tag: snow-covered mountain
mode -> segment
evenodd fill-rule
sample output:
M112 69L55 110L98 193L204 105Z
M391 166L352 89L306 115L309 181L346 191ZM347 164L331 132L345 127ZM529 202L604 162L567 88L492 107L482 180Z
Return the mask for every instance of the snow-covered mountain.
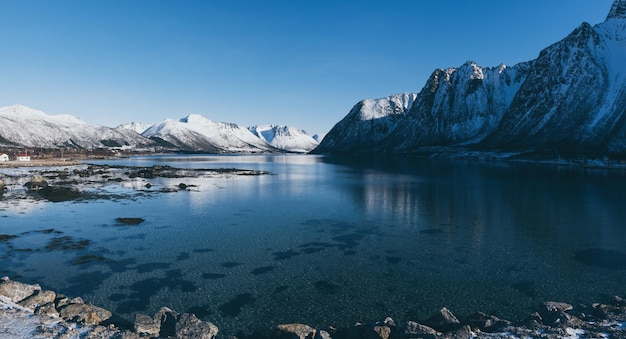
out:
M140 122L132 122L128 123L122 124L116 127L116 129L122 129L131 130L141 134L145 131L152 126L152 125Z
M514 148L540 145L561 148L622 152L626 151L626 71L626 14L619 9L626 6L626 0L615 1L611 12L605 22L592 27L588 22L582 24L563 40L543 50L529 72L527 80L514 99L501 124L483 143L488 146Z
M552 149L579 152L626 152L626 0L615 0L605 22L592 26L585 22L564 39L541 51L537 59L510 67L502 65L486 69L473 62L468 62L460 67L435 70L419 94L403 94L381 99L360 102L333 128L316 149L315 153L333 153L366 151L391 152L410 152L428 146L471 147L477 149L504 150ZM400 105L393 98L410 97L412 104ZM371 109L377 105L386 109Z
M251 153L308 152L317 146L318 142L301 130L285 126L263 126L250 130L235 124L212 121L202 115L190 115L179 120L167 119L156 125L150 125L138 122L123 124L115 128L91 125L71 115L50 115L23 105L15 105L0 108L0 145L16 147L51 148L68 147L85 149L111 147L138 148L163 148L174 150L214 153Z
M135 132L128 130L119 130L102 126L90 125L72 115L49 115L41 111L33 109L23 105L14 105L0 108L0 144L29 147L55 148L60 147L85 148L120 147L145 147L154 143Z
M181 149L189 151L196 151L218 153L245 153L278 152L280 151L255 135L247 129L236 124L219 122L215 122L201 115L193 114L178 120L168 119L145 130L142 135L146 137L160 142L164 142Z
M325 135L319 146L315 151L320 153L331 152L350 152L369 149L376 147L384 140L398 127L398 123L404 120L405 115L413 105L417 96L415 93L404 93L374 100L364 100L356 104L344 119L343 119L333 127L329 133Z
M318 146L319 142L309 135L303 130L283 125L262 125L258 126L247 127L253 134L270 145L274 147L285 151L297 153L308 153Z

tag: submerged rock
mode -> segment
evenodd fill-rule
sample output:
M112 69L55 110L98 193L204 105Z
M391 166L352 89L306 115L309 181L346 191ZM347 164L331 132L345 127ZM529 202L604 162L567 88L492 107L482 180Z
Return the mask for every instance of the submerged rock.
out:
M81 194L79 190L70 187L56 186L46 186L39 190L39 194L48 200L52 202L59 202L75 200L81 197Z
M138 225L144 222L145 221L143 218L127 217L120 217L115 219L115 220L118 224L119 225L131 225L133 226Z

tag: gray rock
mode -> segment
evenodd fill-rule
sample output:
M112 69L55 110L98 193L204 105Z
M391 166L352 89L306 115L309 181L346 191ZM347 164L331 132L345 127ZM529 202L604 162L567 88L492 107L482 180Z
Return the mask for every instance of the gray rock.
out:
M35 310L35 314L44 316L53 317L59 317L60 315L55 306L54 303L49 303L40 306Z
M139 334L143 334L148 335L151 337L158 337L160 332L161 323L156 321L151 317L141 314L136 314L135 316L134 327L135 331Z
M277 326L278 336L281 338L307 339L314 339L317 331L308 325L302 324L282 324Z
M617 296L613 296L611 299L611 305L617 307L622 307L626 306L626 301L624 298Z
M176 325L179 314L171 309L167 307L161 307L153 317L154 321L158 323L160 327L160 333L159 333L161 337L174 337L176 334Z
M20 306L28 308L32 310L36 310L39 307L46 304L53 303L56 298L56 293L52 291L44 290L38 290L28 297L18 303Z
M547 312L559 312L557 311L565 312L569 311L573 309L573 306L569 304L561 302L555 302L549 301L551 302L544 302L542 305L541 310Z
M396 326L395 321L390 317L388 317L382 322L386 325L394 327Z
M57 309L67 305L70 303L70 299L66 296L62 294L57 294L56 298L54 302L56 306Z
M65 306L59 310L60 316L64 319L71 321L75 321L90 325L97 325L103 321L107 320L112 316L111 312L107 310L93 305L85 304L70 304Z
M618 307L611 305L596 303L592 304L593 314L596 318L604 319L607 318L610 314L615 313L620 313L621 309Z
M40 175L35 175L32 179L31 181L30 181L23 185L26 187L30 190L39 190L48 187L48 182Z
M448 339L470 339L474 337L474 333L472 331L470 326L469 325L465 325L460 328L450 333L446 334L443 338Z
M391 328L387 326L383 326L377 325L365 331L365 333L363 337L365 339L388 339L391 335Z
M508 321L500 319L497 317L480 312L476 312L465 319L464 323L469 325L473 328L485 332L499 332L500 329L507 326L508 326L512 323Z
M329 332L322 330L320 330L315 337L315 339L332 339L332 337Z
M83 299L80 297L76 297L71 299L67 302L70 304L83 304L85 303Z
M25 284L20 282L12 281L7 277L3 277L0 281L0 295L4 296L9 298L12 302L17 303L25 299L31 295L36 291L41 290L41 288L38 284L34 285Z
M215 338L219 331L217 327L213 324L209 322L204 322L200 320L193 314L184 313L180 317L178 322L176 325L176 338L184 339L185 338L211 339Z
M445 307L438 312L432 315L425 323L427 326L431 327L436 330L442 332L447 332L456 330L461 328L461 324L458 318L448 309Z
M411 321L409 321L406 326L404 330L404 338L415 338L432 339L436 338L442 334L429 326L424 325Z

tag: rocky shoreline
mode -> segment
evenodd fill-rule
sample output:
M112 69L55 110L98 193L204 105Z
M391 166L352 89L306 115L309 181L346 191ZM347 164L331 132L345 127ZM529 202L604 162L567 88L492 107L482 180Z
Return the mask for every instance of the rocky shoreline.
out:
M382 320L363 323L358 322L348 328L332 328L316 329L305 324L283 324L272 328L257 330L251 334L241 334L226 337L232 339L264 338L269 339L368 339L421 338L428 339L511 338L626 338L626 300L616 295L606 302L575 306L560 302L544 302L522 322L514 322L479 312L460 319L445 307L422 322L409 321L397 324L390 316ZM220 334L218 326L210 322L201 320L191 313L180 314L169 308L163 307L151 317L143 314L136 314L133 325L107 310L83 301L79 296L73 298L44 289L38 285L25 284L5 277L0 280L0 338L117 338L124 339L147 338L227 338Z

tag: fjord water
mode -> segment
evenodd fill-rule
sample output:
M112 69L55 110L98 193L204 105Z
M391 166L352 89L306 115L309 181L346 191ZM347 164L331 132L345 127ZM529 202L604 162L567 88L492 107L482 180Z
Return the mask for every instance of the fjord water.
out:
M183 312L193 312L219 326L222 334L292 322L340 326L391 316L397 320L423 320L445 305L461 317L477 310L520 321L540 302L551 300L585 304L626 293L626 180L625 172L500 162L419 158L366 159L295 155L252 156L168 156L127 158L105 163L139 166L166 165L195 168L234 168L269 171L271 175L141 180L132 185L125 181L100 188L114 195L114 199L59 203L18 203L0 200L0 234L16 236L9 245L0 242L0 272L72 296L78 296L132 320L135 313L153 314L161 305ZM115 217L141 217L146 221L138 226L115 226ZM181 181L189 186L187 190L146 195L145 191L176 187ZM145 181L151 181L153 188L145 189Z

